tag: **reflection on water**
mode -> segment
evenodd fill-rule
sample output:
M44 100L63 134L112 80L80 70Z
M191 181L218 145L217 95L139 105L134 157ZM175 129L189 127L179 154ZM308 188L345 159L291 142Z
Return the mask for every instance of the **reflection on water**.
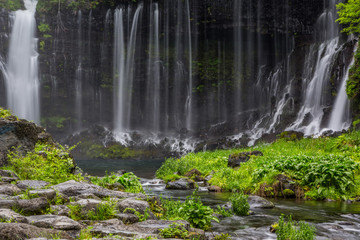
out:
M85 172L91 175L96 176L104 176L107 171L109 173L114 172L121 170L124 170L128 172L132 172L139 177L146 178L153 178L157 169L159 168L164 161L164 159L157 159L135 160L130 160L76 160L76 164Z

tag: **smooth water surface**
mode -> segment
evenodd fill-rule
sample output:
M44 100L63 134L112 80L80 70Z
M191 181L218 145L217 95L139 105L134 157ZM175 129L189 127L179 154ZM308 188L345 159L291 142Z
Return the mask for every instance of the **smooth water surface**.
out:
M153 178L157 169L159 168L164 161L164 159L155 159L137 160L131 159L133 160L102 160L96 159L98 160L76 160L76 163L84 172L94 176L104 176L108 171L109 175L112 172L116 172L120 170L124 170L128 172L132 172L139 177L144 178Z

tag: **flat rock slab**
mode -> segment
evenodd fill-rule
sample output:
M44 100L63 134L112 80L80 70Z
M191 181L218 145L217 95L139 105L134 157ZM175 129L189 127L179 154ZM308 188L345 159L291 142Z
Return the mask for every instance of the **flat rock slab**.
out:
M103 198L107 197L124 198L137 198L146 199L146 196L143 194L128 193L124 192L109 190L93 184L82 182L78 182L74 180L72 180L52 186L52 188L69 197L80 196L78 195L89 194L93 194L98 197Z
M133 199L129 198L131 199L126 199L122 201L118 202L118 208L121 214L125 209L129 208L133 209L142 214L144 214L147 208L148 209L150 210L150 206L148 202L140 200Z
M20 196L12 196L1 194L0 195L0 200L17 200L21 199Z
M250 195L248 198L248 203L249 201L250 208L274 208L275 206L272 202L264 198L254 195Z
M50 185L50 183L45 181L33 180L21 180L23 181L18 181L16 184L16 186L23 190L32 189L40 189L44 188L49 185Z
M0 219L4 221L8 221L22 223L28 223L28 222L27 218L17 213L12 210L8 209L0 209Z
M16 203L16 207L20 209L24 214L29 215L36 214L40 214L48 208L50 207L50 205L46 198L33 198L35 199L23 200L17 200Z
M12 196L17 195L21 193L21 189L16 186L17 185L11 184L2 184L4 185L0 185L0 194L8 195Z
M82 208L87 210L96 209L98 205L102 203L104 201L93 199L82 199L80 200L79 200L75 202L69 203L72 205L80 205Z
M56 215L62 216L66 216L69 217L70 215L70 209L65 205L53 205L52 204L51 209Z
M176 221L164 220L148 220L146 221L137 223L129 226L129 229L131 229L134 231L142 233L153 234L157 234L160 232L159 229L169 228L171 224L176 223L183 224L186 230L189 230L190 228L190 224L186 221L180 220Z
M0 232L1 240L16 240L21 239L42 238L46 238L53 239L54 236L58 236L61 238L69 240L73 240L73 238L66 233L60 231L48 229L40 228L37 227L29 224L21 223L0 223Z
M35 195L39 197L43 197L49 200L53 200L56 196L56 191L52 189L39 189L35 190L30 190L28 193L31 195Z
M134 214L128 213L119 213L121 214L116 214L116 217L124 223L127 224L133 224L139 222L139 217Z
M50 228L60 230L77 230L81 229L81 225L77 222L65 216L49 215L35 215L37 216L32 216L28 217L28 220L31 224L41 228Z

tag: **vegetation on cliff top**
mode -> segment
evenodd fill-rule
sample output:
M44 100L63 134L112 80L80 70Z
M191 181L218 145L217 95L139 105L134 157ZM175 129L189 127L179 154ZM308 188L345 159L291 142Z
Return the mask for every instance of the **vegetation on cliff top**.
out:
M210 184L220 187L226 191L243 191L247 193L259 193L263 186L268 186L269 188L278 182L277 176L282 174L290 178L304 190L306 198L313 199L345 199L354 198L360 196L360 153L359 149L360 139L360 131L353 132L344 134L336 138L327 137L315 139L310 138L292 141L285 139L281 139L270 145L260 145L254 148L223 150L208 152L191 153L179 159L168 159L157 172L157 177L164 179L169 179L173 178L174 174L184 175L192 169L195 168L205 175L212 175ZM260 150L265 156L251 156L250 160L244 163L238 168L234 168L228 167L228 159L230 154L254 150Z
M350 0L346 2L348 3L340 3L337 5L339 17L337 21L344 25L344 27L342 31L347 33L350 34L356 33L360 33L360 17L359 19L360 11L360 0Z

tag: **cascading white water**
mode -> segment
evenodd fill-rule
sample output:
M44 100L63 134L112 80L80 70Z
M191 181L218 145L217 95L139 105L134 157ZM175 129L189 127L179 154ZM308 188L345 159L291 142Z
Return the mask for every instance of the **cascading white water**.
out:
M354 58L351 63L349 65L346 70L346 74L344 76L333 107L329 122L328 128L334 131L341 131L341 130L349 128L351 123L350 105L350 101L348 98L346 91L346 83L349 76L349 71L350 67L354 64ZM356 45L354 49L358 49Z
M82 126L82 97L83 85L82 81L83 77L82 60L82 13L80 9L78 12L77 25L78 23L77 41L78 45L77 47L78 53L78 57L76 73L75 77L75 89L76 107L75 107L77 119L77 129L75 130L80 130Z
M337 52L338 38L333 38L330 42L328 41L322 43L317 51L317 62L315 66L315 71L311 80L309 83L304 80L304 84L306 84L307 88L305 92L305 99L302 107L298 115L297 120L287 129L293 129L298 131L302 131L306 135L312 135L317 134L321 131L322 125L322 121L324 114L324 110L325 104L323 100L323 93L326 89L326 85L330 78L330 74L329 70L334 56ZM312 120L308 123L304 124L305 118L309 118Z
M189 0L186 0L186 22L188 38L187 40L188 42L188 49L189 67L188 71L189 71L188 75L189 75L188 91L188 95L186 103L186 127L188 130L192 130L193 112L192 108L193 102L193 80L192 73L193 75L192 68L192 63L193 65L192 56L192 47L191 26L191 20L190 11Z
M8 108L12 110L19 117L34 121L36 123L40 123L40 108L39 89L38 66L37 40L35 37L36 21L34 17L38 0L24 0L24 3L26 10L19 10L14 13L14 21L10 41L10 45L6 71L7 72L5 81L6 83L7 102Z
M126 43L124 24L124 10L121 8L115 10L114 27L115 27L114 42L115 49L114 54L114 85L116 88L114 99L114 110L115 116L114 123L115 133L117 140L122 141L126 134L124 134L129 127L131 108L131 97L132 99L131 91L133 83L134 70L134 60L136 45L138 22L141 10L143 6L141 3L137 8L133 17L131 29L127 44ZM130 8L128 12L132 10Z

